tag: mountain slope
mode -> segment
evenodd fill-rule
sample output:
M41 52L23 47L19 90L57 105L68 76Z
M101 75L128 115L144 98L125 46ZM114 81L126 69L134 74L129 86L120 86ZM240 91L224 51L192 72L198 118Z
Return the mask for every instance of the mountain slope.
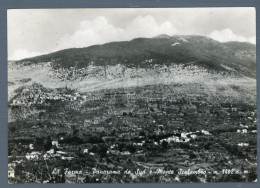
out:
M221 71L225 71L222 65L226 66L247 76L255 77L256 73L255 64L255 46L251 44L247 43L232 42L228 43L221 43L206 37L198 36L171 36L161 35L154 38L139 38L129 41L117 42L113 42L101 45L96 45L85 48L76 48L63 50L49 54L21 60L19 63L24 62L30 63L51 62L54 68L68 68L72 67L81 68L87 67L90 65L103 66L120 64L129 67L139 67L146 68L153 64L163 64L165 65L196 62L196 65L201 66L210 70ZM146 61L150 59L154 59L151 63Z
M86 48L78 48L68 49L44 55L8 63L8 86L9 98L16 94L12 92L22 86L38 83L47 88L63 88L65 87L83 92L113 88L135 87L160 84L167 85L176 84L205 83L212 93L218 91L217 86L222 86L228 88L233 84L242 88L246 87L248 91L255 91L256 87L256 74L255 45L247 43L233 42L221 43L206 37L198 36L173 36L161 35L154 38L139 38L129 41L106 43L108 44L91 46Z

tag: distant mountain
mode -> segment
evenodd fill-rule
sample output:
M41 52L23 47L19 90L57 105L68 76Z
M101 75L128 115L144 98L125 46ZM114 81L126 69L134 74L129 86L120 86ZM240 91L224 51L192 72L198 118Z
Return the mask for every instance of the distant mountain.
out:
M160 35L159 35L153 38L170 38L172 37L166 34L162 34Z
M73 67L80 68L88 67L89 65L102 66L111 66L119 64L129 67L135 67L146 68L155 64L165 65L178 64L186 64L192 62L196 65L214 71L226 71L233 70L244 75L252 77L256 77L256 49L255 45L249 43L233 42L221 43L207 37L194 35L190 36L176 36L160 35L153 38L137 38L130 41L114 42L101 45L96 45L84 48L75 48L63 50L45 55L24 59L17 62L20 63L32 64L42 62L51 62L52 67L56 69ZM154 59L149 63L148 59Z
M223 95L235 95L233 96L247 95L251 96L251 93L255 93L256 87L256 49L255 45L247 43L235 42L220 43L210 38L199 36L176 36L160 35L153 38L137 38L130 41L117 42L113 42L101 45L96 45L84 48L75 48L63 50L49 54L8 63L8 95L9 99L16 95L18 88L25 86L29 86L34 83L39 83L44 87L53 89L64 88L85 92L106 89L130 87L141 87L149 85L156 85L160 84L164 85L189 84L205 84L205 86L212 95L219 94L218 91L223 92ZM242 88L240 89L235 91L235 88ZM200 91L191 91L195 93Z

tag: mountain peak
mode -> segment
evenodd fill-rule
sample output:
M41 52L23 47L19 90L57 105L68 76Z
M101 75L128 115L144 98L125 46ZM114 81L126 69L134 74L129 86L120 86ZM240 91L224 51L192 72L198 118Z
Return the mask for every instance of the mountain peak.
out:
M172 37L166 34L160 34L160 35L153 37L156 38L170 38Z

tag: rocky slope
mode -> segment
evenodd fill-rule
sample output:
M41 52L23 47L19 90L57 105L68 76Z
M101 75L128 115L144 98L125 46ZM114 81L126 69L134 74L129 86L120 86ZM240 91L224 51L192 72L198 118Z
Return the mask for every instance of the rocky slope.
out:
M155 84L188 83L197 82L208 83L210 87L217 83L225 85L229 83L236 84L247 87L251 90L256 86L256 46L248 43L235 42L221 43L206 37L200 36L175 36L161 35L153 38L138 38L130 41L116 42L82 48L67 49L49 54L21 60L14 62L9 62L8 67L8 81L9 96L12 96L13 91L23 85L29 85L35 82L39 83L46 87L55 88L66 87L84 92L93 90L122 87L131 87Z

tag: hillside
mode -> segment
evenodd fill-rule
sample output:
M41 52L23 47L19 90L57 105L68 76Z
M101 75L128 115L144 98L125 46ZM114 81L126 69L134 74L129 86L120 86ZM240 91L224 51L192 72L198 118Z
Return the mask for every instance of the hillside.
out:
M129 67L137 67L146 68L154 64L166 65L195 62L194 64L215 71L226 71L226 69L233 69L247 76L255 77L256 73L255 64L255 53L256 49L254 44L237 42L221 43L209 38L201 36L173 36L162 35L152 38L137 38L130 41L117 42L113 42L101 45L96 45L84 48L76 48L63 50L49 54L21 60L16 63L27 63L52 62L52 67L56 69L73 67L80 68L84 68L90 65L101 66L115 65L120 64ZM223 68L223 65L228 67ZM152 61L146 61L152 59Z
M84 48L76 48L64 50L41 56L21 60L14 62L9 62L8 67L8 81L9 100L14 95L13 91L24 85L30 85L35 82L41 84L47 88L63 88L65 87L83 92L113 88L135 87L140 86L160 84L168 85L178 83L200 83L207 84L212 92L216 91L216 85L222 85L228 90L233 91L228 84L235 84L242 88L245 87L250 91L255 91L256 78L256 70L255 45L247 43L235 42L220 43L207 37L197 36L176 36L160 35L153 38L139 38L129 41L108 43L103 45L97 45Z

